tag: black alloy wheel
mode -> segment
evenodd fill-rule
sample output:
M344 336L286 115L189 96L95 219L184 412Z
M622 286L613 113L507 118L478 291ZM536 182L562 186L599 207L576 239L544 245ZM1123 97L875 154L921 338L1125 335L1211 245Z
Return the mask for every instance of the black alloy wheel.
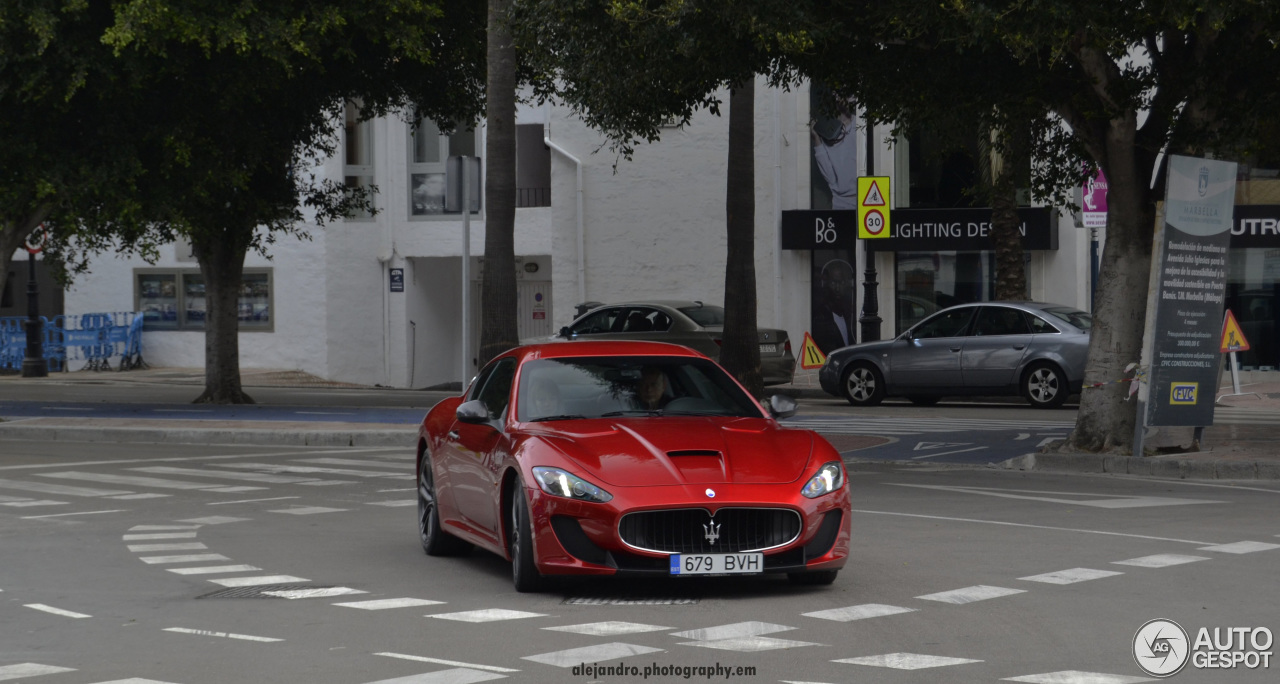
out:
M525 593L539 591L545 586L545 579L537 568L534 559L533 538L528 505L522 486L517 481L510 508L509 550L512 561L513 584L518 592Z
M418 518L418 527L421 543L425 553L431 556L446 556L459 554L469 550L471 545L445 532L440 528L436 493L429 452L424 451L420 460L417 492Z

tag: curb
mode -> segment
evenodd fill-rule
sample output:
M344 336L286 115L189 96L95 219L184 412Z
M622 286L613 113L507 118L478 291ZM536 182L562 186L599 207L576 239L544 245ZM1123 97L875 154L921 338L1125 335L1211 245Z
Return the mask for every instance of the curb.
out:
M1159 457L1135 457L1086 454L1041 454L1024 455L1004 462L1005 468L1051 472L1127 475L1177 479L1236 480L1280 480L1280 463L1269 461L1243 461L1219 459L1194 459Z
M412 449L417 438L417 427L404 430L322 430L294 431L263 429L160 428L52 427L13 425L0 425L0 439L70 442L134 442L188 444L277 445L287 446L400 447Z

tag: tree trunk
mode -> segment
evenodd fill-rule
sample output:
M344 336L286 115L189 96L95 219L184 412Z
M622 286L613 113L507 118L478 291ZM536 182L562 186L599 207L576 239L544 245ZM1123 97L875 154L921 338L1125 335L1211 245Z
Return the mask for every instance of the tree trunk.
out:
M491 358L518 345L517 302L514 245L515 199L515 119L516 57L514 45L506 22L511 0L489 0L488 6L485 177L485 230L482 323L478 367L483 367Z
M992 164L993 188L991 229L990 233L994 246L996 265L995 300L1013 301L1029 299L1028 294L1023 241L1020 230L1020 222L1017 212L1017 178L1021 169L1027 164L1025 137L1014 133L1009 135L1003 130L999 134L1009 136L1006 158Z
M757 328L757 305L754 246L755 229L754 166L754 78L749 78L732 89L730 96L728 158L726 201L727 255L725 279L725 321L720 359L720 364L755 396L764 396Z
M1149 164L1139 162L1135 146L1136 116L1111 121L1105 145L1107 159L1104 167L1108 182L1108 211L1105 247L1101 259L1090 343L1088 372L1084 380L1086 387L1092 383L1110 383L1098 388L1083 390L1075 428L1066 443L1065 449L1125 452L1131 450L1136 419L1135 402L1128 401L1129 384L1112 382L1127 377L1125 366L1140 361L1144 330L1154 223L1154 209L1151 202L1150 180L1152 171Z
M239 368L238 328L239 320L238 304L247 244L236 236L236 229L226 228L192 236L192 244L205 284L206 317L205 322L205 391L192 403L237 404L250 404L255 403L242 389Z

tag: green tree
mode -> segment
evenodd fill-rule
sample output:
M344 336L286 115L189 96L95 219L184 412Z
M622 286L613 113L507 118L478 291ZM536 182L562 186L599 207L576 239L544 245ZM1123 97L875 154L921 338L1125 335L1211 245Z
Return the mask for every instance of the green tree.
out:
M483 56L483 14L466 0L379 0L374 2L289 0L260 5L230 6L191 0L118 0L110 4L111 24L86 40L111 45L116 63L126 63L130 87L118 99L145 124L124 137L134 147L142 191L131 193L147 229L123 231L117 222L81 220L64 226L63 254L80 258L109 248L153 254L155 247L180 235L190 239L207 287L206 388L198 401L236 403L253 401L242 391L239 374L237 304L245 254L252 248L264 254L279 234L297 234L305 217L322 225L370 202L370 194L313 176L314 164L337 150L336 124L347 101L360 101L365 118L402 107L439 120L473 120L481 99Z

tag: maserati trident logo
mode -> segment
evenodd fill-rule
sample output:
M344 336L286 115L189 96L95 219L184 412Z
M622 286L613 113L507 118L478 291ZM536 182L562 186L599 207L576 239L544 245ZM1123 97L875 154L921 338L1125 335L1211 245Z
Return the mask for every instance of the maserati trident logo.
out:
M719 531L722 526L713 520L708 524L704 524L705 537L712 546L719 539Z
M715 498L716 494L716 493L713 489L709 488L708 487L705 491L705 495L709 498Z

